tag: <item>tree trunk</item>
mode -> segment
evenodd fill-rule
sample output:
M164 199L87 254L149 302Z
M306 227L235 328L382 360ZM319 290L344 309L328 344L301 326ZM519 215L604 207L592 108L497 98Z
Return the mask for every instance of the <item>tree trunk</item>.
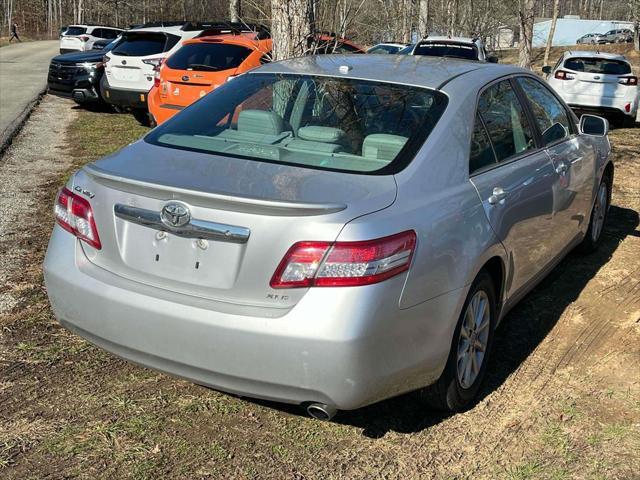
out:
M534 0L519 0L519 21L520 29L519 52L519 64L521 67L531 69L532 63L532 47L534 18Z
M552 19L548 38L545 50L543 65L547 66L555 32L559 13L559 8L560 0L554 0L553 7Z
M640 51L640 20L636 19L634 23L634 47L635 51Z
M419 14L418 23L418 29L419 33L422 37L426 37L429 32L429 0L419 0L419 6L418 10Z
M271 32L273 41L273 60L279 60L304 55L308 50L307 43L313 32L313 19L312 17L314 0L271 0L272 22Z
M239 22L240 16L240 0L230 0L229 5L230 18L231 22Z

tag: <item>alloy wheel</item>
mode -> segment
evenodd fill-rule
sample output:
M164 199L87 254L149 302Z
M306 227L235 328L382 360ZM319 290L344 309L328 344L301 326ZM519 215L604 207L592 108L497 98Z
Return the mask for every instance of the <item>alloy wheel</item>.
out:
M599 188L594 207L592 231L592 238L593 242L597 242L601 234L603 227L607 209L608 197L608 192L606 183L602 182Z
M487 348L490 330L490 318L491 312L488 295L482 290L478 290L473 296L466 309L460 331L457 353L457 377L462 388L468 389L473 385L480 372Z

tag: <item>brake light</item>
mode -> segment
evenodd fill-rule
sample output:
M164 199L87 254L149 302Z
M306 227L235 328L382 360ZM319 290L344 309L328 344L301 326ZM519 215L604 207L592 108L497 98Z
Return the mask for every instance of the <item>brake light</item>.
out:
M153 66L153 71L155 72L159 71L159 70L161 66L164 61L164 57L156 57L158 58L146 59L142 60L143 63L149 65Z
M619 77L619 79L618 83L629 86L637 86L638 84L638 77L634 76L629 76L627 77Z
M85 42L89 41L90 37L85 35L79 37L81 41Z
M75 194L65 187L59 191L55 203L54 212L57 223L63 228L85 242L97 249L101 249L101 244L95 223L92 207L86 199L80 196Z
M575 75L569 72L561 70L557 70L554 75L554 78L562 80L570 80L575 79Z
M158 68L154 73L154 87L156 87L156 88L160 86L160 69Z
M416 246L416 235L414 231L407 231L398 234L374 240L354 242L298 242L292 246L281 261L270 282L271 288L278 288L358 286L378 283L408 270Z

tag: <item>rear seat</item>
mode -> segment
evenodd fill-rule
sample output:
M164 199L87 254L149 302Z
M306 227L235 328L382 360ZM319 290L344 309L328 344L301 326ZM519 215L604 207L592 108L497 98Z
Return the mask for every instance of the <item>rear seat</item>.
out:
M407 137L389 134L370 134L364 139L363 146L363 157L366 159L374 159L389 162L393 160L403 148L407 141Z

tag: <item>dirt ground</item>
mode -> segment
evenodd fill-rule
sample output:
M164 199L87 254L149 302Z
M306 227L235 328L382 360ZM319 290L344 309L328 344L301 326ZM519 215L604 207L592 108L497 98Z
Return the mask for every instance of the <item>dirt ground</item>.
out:
M301 416L296 408L233 397L133 365L94 347L60 327L51 315L42 280L41 265L52 224L52 196L74 168L124 145L144 132L130 116L90 112L71 108L73 103L47 96L0 163L0 479L77 478L216 478L323 479L383 478L640 479L640 229L640 129L615 130L611 133L616 167L612 205L601 250L591 255L570 254L543 283L513 310L499 328L488 381L477 406L464 414L445 417L428 411L413 393L339 416L330 424Z

